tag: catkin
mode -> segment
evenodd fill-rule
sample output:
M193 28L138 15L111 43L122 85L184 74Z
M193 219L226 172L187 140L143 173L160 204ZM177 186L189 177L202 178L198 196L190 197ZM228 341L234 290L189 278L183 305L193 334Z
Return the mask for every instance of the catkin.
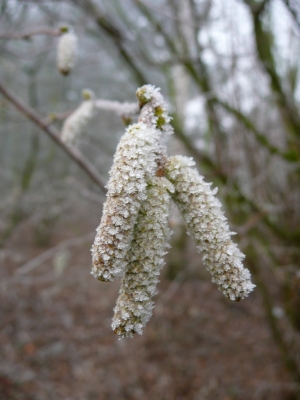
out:
M64 75L68 75L72 69L75 65L77 57L77 37L74 33L69 31L69 32L64 33L60 36L57 49L57 66L60 72Z
M70 146L74 145L77 139L82 135L90 120L94 117L96 113L95 102L95 95L91 90L85 89L82 93L84 100L81 104L65 121L62 128L61 136L61 140L65 143Z
M189 232L196 242L198 251L203 252L203 260L207 269L212 275L212 281L217 284L227 298L238 301L248 296L255 286L251 281L251 276L249 270L243 267L242 262L245 256L231 239L232 232L230 232L226 217L221 210L221 204L215 196L217 189L213 190L209 189L211 184L204 182L203 177L199 175L196 170L191 168L195 163L189 158L181 156L175 156L170 158L166 165L166 175L173 184L175 188L173 198L181 212L188 228Z
M107 281L112 281L114 277L122 275L126 264L124 258L131 244L133 231L141 204L146 198L146 193L147 179L154 176L157 168L157 155L159 147L159 141L161 134L159 130L147 127L144 123L138 123L129 127L124 135L121 139L115 154L113 166L110 172L110 179L107 186L108 190L106 203L104 205L103 214L92 249L92 256L93 260L92 275L100 280Z
M123 274L126 263L124 257L130 248L133 235L133 231L141 204L146 198L146 192L147 180L153 178L162 164L163 154L165 150L161 143L161 139L163 135L170 133L167 128L170 118L167 113L165 104L159 91L150 85L146 85L137 90L137 97L142 108L138 123L130 126L122 137L115 153L113 166L110 172L110 179L108 185L107 201L104 205L102 218L91 250L93 262L92 275L102 281L112 281L115 277Z
M157 292L156 287L159 280L159 273L164 264L164 259L166 244L170 234L168 223L170 207L170 192L174 191L173 185L164 177L155 177L149 183L147 190L147 199L143 202L134 230L133 238L130 249L125 257L126 267L114 313L112 324L113 329L120 339L131 337L136 333L142 334L142 329L151 317L154 304L152 298Z

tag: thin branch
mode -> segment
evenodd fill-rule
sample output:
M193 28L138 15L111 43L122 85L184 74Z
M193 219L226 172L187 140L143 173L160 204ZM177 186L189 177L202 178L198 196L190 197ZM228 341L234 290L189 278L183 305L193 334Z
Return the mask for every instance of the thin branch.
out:
M137 102L136 103L122 102L113 101L98 99L95 104L97 109L102 109L107 111L111 111L115 113L120 116L125 116L136 115L140 112L140 108Z
M300 382L300 369L298 365L297 360L295 356L290 350L286 342L278 324L276 318L273 313L273 303L271 295L267 286L262 276L258 267L258 261L253 250L252 255L247 258L250 269L255 278L255 282L259 288L262 295L262 299L264 304L267 318L272 331L273 336L282 354L286 367L294 378L296 382Z
M124 116L128 117L138 115L140 108L138 103L123 102L113 101L101 99L97 99L95 102L95 107L102 110L114 112L117 115L122 117ZM48 126L52 124L53 122L58 121L63 121L72 114L75 110L70 110L63 113L50 113L47 117L43 119L43 123Z
M0 39L4 39L23 40L28 40L33 36L39 35L43 35L58 36L62 34L61 30L57 30L41 28L35 30L29 31L22 33L8 33L0 34Z
M59 132L53 127L49 127L42 118L38 115L36 111L22 101L19 100L15 95L10 92L0 83L0 93L14 105L17 109L34 123L41 129L68 154L71 159L77 163L103 191L106 192L105 186L104 182L95 169L84 157L73 148L68 147L60 138Z
M127 65L134 75L135 80L140 87L148 81L142 71L134 61L132 56L126 47L124 38L116 24L106 16L100 13L96 6L90 1L85 1L84 6L79 2L77 2L78 6L85 10L95 21L98 27L102 30L112 39L122 58L126 65Z
M299 13L298 15L296 9L294 9L292 2L289 0L283 0L283 2L286 6L294 20L299 30L300 30L300 10L299 8Z
M64 248L78 245L93 238L95 236L94 232L85 234L78 237L72 238L59 243L59 244L49 249L27 262L16 270L16 275L21 276L19 275L24 275L30 272L38 267L43 263L49 259L52 258L55 253Z
M223 108L238 119L245 127L253 133L257 141L268 150L270 154L277 155L282 158L289 162L296 163L294 162L300 163L296 152L288 151L283 151L278 148L269 142L266 135L258 130L254 123L246 116L240 111L236 109L226 102L221 100L217 97L213 97L212 100Z
M269 32L264 29L260 16L264 9L266 1L263 1L260 8L258 9L252 4L254 0L244 0L244 3L249 6L253 23L256 48L258 57L264 69L270 80L270 86L273 92L275 100L278 106L282 119L285 124L287 131L291 133L295 137L299 137L300 127L300 117L294 99L285 92L280 76L277 71L276 63L272 51L272 42L270 38Z

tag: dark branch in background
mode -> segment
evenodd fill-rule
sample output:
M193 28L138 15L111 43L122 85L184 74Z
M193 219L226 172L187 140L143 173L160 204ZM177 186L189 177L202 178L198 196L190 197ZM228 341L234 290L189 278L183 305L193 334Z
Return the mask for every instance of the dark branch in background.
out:
M276 64L272 52L272 42L270 37L270 33L265 30L262 23L261 17L266 1L262 2L260 7L255 6L256 2L245 0L243 1L249 8L252 16L257 53L262 65L270 80L270 85L283 120L288 131L291 135L293 137L299 138L300 132L300 119L296 105L292 97L287 95L284 90L279 76L276 69ZM300 149L296 147L294 149L299 155Z
M65 153L67 153L70 158L77 163L102 190L106 193L105 184L102 179L92 165L80 154L74 149L69 147L60 139L60 135L58 131L53 127L49 127L47 123L37 114L35 110L18 99L15 95L10 92L0 83L0 93L14 105L17 109L38 126L54 141L62 148Z
M249 254L251 250L251 256L247 257L247 262L251 269L251 271L255 277L255 282L260 290L266 313L267 318L274 338L282 354L283 359L287 369L291 374L294 378L296 382L300 382L300 369L297 362L297 359L294 354L290 351L283 334L278 324L276 317L274 316L272 298L269 290L267 286L257 265L259 261L255 253L252 248L249 248ZM298 389L298 395L300 395L299 387Z
M58 29L59 30L47 29L42 28L40 29L39 29L22 33L0 33L0 39L4 39L25 40L29 40L32 36L41 35L59 36L62 32Z
M83 2L84 6L80 3L77 5L90 14L100 29L104 31L113 41L121 56L125 63L129 68L134 75L135 80L139 87L147 83L147 79L144 74L136 64L133 60L133 57L129 53L124 43L124 39L121 32L115 24L100 12L91 1Z
M283 0L283 1L293 18L300 32L300 3L299 3L298 14L295 8L293 6L292 2L289 0Z
M215 97L211 99L231 114L235 116L238 121L242 122L245 127L253 133L258 142L272 154L276 155L289 162L299 162L297 155L297 153L291 150L285 152L281 150L269 142L267 138L267 135L259 131L253 122L246 116L240 111L236 109L229 104Z

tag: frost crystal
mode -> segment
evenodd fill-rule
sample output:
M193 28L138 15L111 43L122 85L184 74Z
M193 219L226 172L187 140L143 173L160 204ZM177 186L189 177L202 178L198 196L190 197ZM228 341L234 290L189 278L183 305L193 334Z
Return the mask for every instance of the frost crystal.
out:
M57 55L57 66L60 72L64 75L68 75L71 70L74 66L76 61L77 51L77 39L76 35L72 32L63 33L58 42Z
M107 281L112 281L114 276L122 275L126 263L124 258L131 244L134 226L136 222L141 204L146 198L146 183L147 179L153 177L156 172L158 159L160 148L159 140L161 136L161 131L148 126L140 122L129 127L121 139L116 151L114 158L114 163L110 173L110 179L108 183L107 201L104 206L102 219L100 225L97 229L97 234L92 249L93 265L91 274L100 280Z
M125 258L127 264L115 310L112 325L114 332L118 335L120 339L132 337L135 333L142 334L142 329L151 317L154 304L151 298L157 293L156 287L159 280L159 273L164 264L165 246L170 234L168 225L170 196L169 192L173 192L175 187L165 178L154 177L149 183L147 190L147 198L142 204L134 230L133 239L129 250Z
M85 88L82 93L84 100L81 104L65 121L62 128L61 138L63 142L69 145L74 145L74 144L78 138L83 132L90 120L94 117L96 112L95 105L95 96L93 92Z
M216 190L210 190L210 184L203 181L203 177L199 175L195 169L190 168L194 163L190 158L179 156L175 156L170 158L166 166L166 176L173 183L175 190L173 197L182 214L190 233L194 239L197 245L197 249L204 254L203 260L206 265L207 269L212 275L212 281L217 284L226 297L237 301L246 297L256 287L251 282L251 276L249 270L243 267L242 262L245 256L241 253L236 244L231 241L231 234L227 221L221 210L221 204L218 199L214 197Z
M167 106L164 100L162 95L159 93L160 89L155 87L151 85L145 85L137 90L136 94L142 108L139 119L140 122L143 122L149 126L152 126L163 131L165 134L169 134L173 133L173 129L169 123L171 119L167 112Z

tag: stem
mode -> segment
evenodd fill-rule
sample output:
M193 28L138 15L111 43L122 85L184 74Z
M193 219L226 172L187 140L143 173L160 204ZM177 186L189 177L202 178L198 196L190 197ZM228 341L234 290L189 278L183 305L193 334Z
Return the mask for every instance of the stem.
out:
M5 39L24 40L29 40L32 36L39 35L43 35L58 36L62 34L61 30L57 30L41 28L42 29L39 29L22 33L12 33L2 34L0 35L0 39Z
M17 109L34 123L41 129L57 144L62 148L65 153L84 170L95 183L106 193L105 184L102 179L92 165L78 152L74 149L69 147L60 139L60 135L58 131L53 127L49 127L45 121L39 116L35 110L20 100L13 94L10 92L0 83L0 93L14 105Z

